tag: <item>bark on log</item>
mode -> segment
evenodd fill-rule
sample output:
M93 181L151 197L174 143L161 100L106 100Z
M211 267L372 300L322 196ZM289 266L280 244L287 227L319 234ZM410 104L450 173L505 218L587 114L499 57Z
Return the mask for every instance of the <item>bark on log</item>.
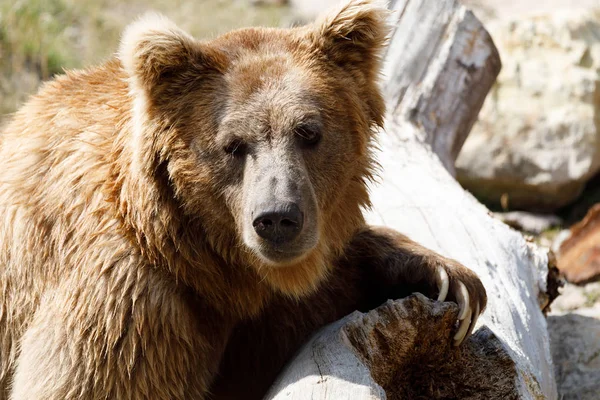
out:
M499 57L491 39L479 21L455 0L397 0L390 4L398 21L386 58L385 89L390 113L380 142L381 183L372 187L373 210L367 213L369 223L393 227L441 254L454 258L478 273L488 292L488 308L480 319L475 334L459 349L450 347L456 312L454 303L436 303L417 294L401 300L391 301L366 314L356 312L318 332L289 364L267 395L267 399L400 399L423 398L500 399L557 399L545 317L540 310L546 304L547 256L525 241L521 235L491 217L489 211L461 188L452 176L454 161L500 68Z

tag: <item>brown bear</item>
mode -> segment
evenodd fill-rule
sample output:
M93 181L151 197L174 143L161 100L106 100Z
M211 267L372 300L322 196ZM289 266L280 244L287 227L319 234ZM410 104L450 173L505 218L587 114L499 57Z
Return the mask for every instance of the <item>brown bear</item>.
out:
M370 205L366 184L372 177L374 133L383 124L384 104L377 83L381 53L388 31L386 8L368 0L352 0L310 25L288 29L253 28L234 31L210 41L196 41L163 17L152 15L132 24L124 34L118 56L99 67L69 72L46 84L13 118L0 138L0 399L189 399L260 398L291 355L316 329L354 310L366 310L414 291L459 303L458 327L453 340L458 346L469 333L486 304L485 290L475 274L456 262L432 253L394 231L366 226L361 210Z

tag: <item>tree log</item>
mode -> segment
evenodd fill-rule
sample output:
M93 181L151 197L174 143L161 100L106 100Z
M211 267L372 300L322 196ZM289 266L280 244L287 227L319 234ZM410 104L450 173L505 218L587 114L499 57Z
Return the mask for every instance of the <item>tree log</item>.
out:
M437 303L418 294L389 302L365 314L357 312L323 329L310 340L289 364L272 387L266 399L404 399L419 398L442 399L557 399L545 317L540 310L547 304L548 257L519 234L493 218L488 210L460 187L453 177L454 161L500 68L500 60L492 40L479 21L455 0L396 0L389 5L395 11L396 27L386 58L384 88L389 111L385 132L380 133L378 159L381 165L380 182L371 187L373 207L367 214L368 223L392 227L431 249L461 262L479 275L488 291L488 306L478 323L476 332L463 346L454 349L450 344L457 312L454 303Z

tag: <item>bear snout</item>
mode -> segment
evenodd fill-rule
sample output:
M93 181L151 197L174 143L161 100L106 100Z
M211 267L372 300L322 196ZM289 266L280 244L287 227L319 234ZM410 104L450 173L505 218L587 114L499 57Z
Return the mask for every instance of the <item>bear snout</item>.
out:
M263 205L259 206L254 214L258 216L253 220L253 226L256 233L262 238L275 245L285 244L296 239L302 230L304 223L304 214L296 203L283 203Z

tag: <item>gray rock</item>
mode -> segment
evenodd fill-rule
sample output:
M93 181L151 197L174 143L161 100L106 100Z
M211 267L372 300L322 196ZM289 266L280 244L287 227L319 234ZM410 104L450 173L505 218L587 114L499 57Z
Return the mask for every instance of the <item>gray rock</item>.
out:
M558 389L561 399L594 400L600 399L600 281L582 286L567 284L563 289L561 294L552 304L552 312L548 319L548 327Z
M589 306L590 293L586 292L586 287L582 287L567 283L561 290L561 293L554 301L551 306L553 313L559 313L557 314L568 312Z
M489 29L499 49L503 64L503 69L493 90L488 96L477 123L465 143L457 161L457 173L460 183L488 204L500 204L503 195L510 209L552 210L567 204L577 198L588 179L600 170L600 9L594 11L564 10L549 15L489 23Z
M562 399L595 400L600 399L600 304L593 307L562 315L553 315L548 318L548 325L551 342L551 349L555 367L555 372L559 393Z

